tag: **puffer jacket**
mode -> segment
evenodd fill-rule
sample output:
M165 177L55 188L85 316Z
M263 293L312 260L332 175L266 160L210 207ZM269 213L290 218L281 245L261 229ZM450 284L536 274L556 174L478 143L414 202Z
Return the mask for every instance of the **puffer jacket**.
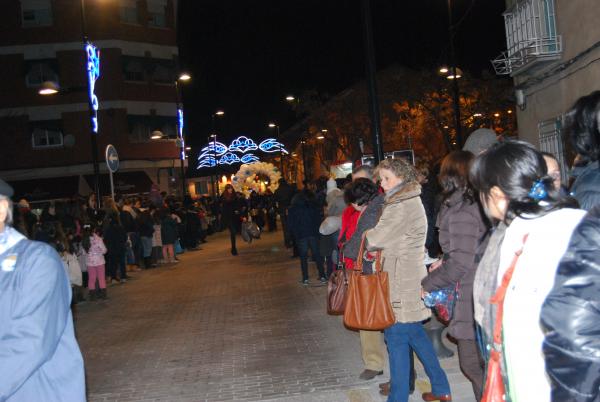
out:
M427 292L448 287L454 287L458 283L458 298L454 307L454 314L449 326L449 332L455 339L470 340L475 340L473 309L473 284L477 266L475 256L479 245L487 230L484 220L477 202L465 200L463 191L457 191L442 203L436 225L439 229L439 239L441 247L444 253L442 266L430 273L422 282L423 289Z
M90 248L86 255L86 263L88 267L92 267L104 265L105 261L104 254L107 254L107 249L101 237L94 233L90 240Z
M573 232L568 248L559 265L556 275L554 286L544 302L541 312L541 325L545 332L543 347L545 358L546 371L552 383L551 400L555 402L569 401L576 402L591 402L600 400L600 309L600 206L597 206L588 213Z
M426 308L421 298L421 281L427 274L424 262L424 249L427 227L427 222L423 205L420 198L421 186L417 183L402 184L391 190L386 196L381 217L374 228L366 231L367 249L371 251L382 250L383 270L388 272L390 284L390 300L395 314L396 322L404 323L419 322L429 318L431 314L430 309Z
M600 204L600 169L599 162L597 161L587 165L578 175L576 180L571 187L571 194L579 203L582 209L590 210L595 206Z

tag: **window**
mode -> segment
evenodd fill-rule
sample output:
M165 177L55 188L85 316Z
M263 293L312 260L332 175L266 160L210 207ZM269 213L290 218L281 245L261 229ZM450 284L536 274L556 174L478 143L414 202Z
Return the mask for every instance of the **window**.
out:
M166 14L167 0L148 0L148 25L152 27L166 27Z
M128 115L129 132L128 136L131 143L141 143L151 141L152 132L159 131L163 133L163 139L176 139L176 118L167 116L134 115Z
M41 86L43 82L50 81L58 83L57 65L55 61L34 61L27 64L26 67L27 74L26 75L26 85L29 87L37 87Z
M63 146L63 135L59 128L51 127L45 127L41 126L33 129L32 134L32 145L34 149L45 148L57 148Z
M560 168L563 181L568 177L568 172L567 159L564 144L563 116L559 116L559 117L543 121L538 124L540 151L553 154L557 160Z
M120 21L124 23L135 24L139 24L137 4L137 0L121 0L119 3L119 13Z
M208 182L204 181L202 181L194 183L195 189L195 194L198 195L204 195L209 193L208 186Z
M494 60L492 62L497 74L506 74L517 73L525 67L532 65L532 62L559 59L562 52L562 43L561 36L557 35L554 0L519 0L504 14L507 50Z
M50 26L53 24L51 1L49 0L21 0L21 8L22 26L25 28L31 27Z
M152 75L153 82L158 83L165 83L172 84L175 78L174 75L174 67L172 61L171 63L163 61L154 61L157 63L154 68Z
M126 81L141 82L145 82L144 62L144 58L130 57L123 57L123 66L124 78Z

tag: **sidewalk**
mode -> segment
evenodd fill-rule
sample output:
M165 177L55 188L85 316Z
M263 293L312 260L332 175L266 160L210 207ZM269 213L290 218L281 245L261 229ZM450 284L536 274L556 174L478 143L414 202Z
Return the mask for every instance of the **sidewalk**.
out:
M89 401L316 401L386 401L378 393L378 383L388 380L383 375L370 382L358 380L362 367L358 334L344 328L339 317L328 316L325 311L325 286L302 287L298 282L300 278L299 261L291 258L282 246L279 231L249 245L239 242L239 257L229 255L228 235L222 234L212 237L202 250L183 254L178 265L134 273L134 279L125 284L108 288L110 301L80 304L76 316L76 331L86 364ZM460 372L457 361L455 357L441 361L452 383L454 402L474 402L470 385ZM416 391L410 401L421 401L420 393L427 390L429 385L423 372L419 367ZM316 281L316 270L311 266L311 280Z

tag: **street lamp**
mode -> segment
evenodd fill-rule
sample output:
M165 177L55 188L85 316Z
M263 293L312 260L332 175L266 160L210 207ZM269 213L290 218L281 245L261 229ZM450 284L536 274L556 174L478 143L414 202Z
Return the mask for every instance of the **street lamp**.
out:
M216 117L223 117L225 114L224 110L218 109L211 115L212 127L212 133L209 137L209 143L212 137L213 145L213 155L215 163L213 174L211 176L211 185L213 190L213 194L216 196L218 192L218 164L217 162L216 143L217 136L216 131L216 120L215 122ZM217 178L215 181L215 175Z
M286 101L291 102L295 101L297 99L292 95L287 95L285 98Z
M179 76L174 82L175 88L175 94L177 117L177 140L180 150L180 164L182 188L182 199L185 197L186 193L185 161L186 157L185 146L185 140L183 128L184 128L184 116L183 107L181 107L181 98L179 82L188 82L191 78L190 74L183 72Z
M448 16L448 20L450 60L450 74L446 77L452 80L453 98L455 121L455 140L459 148L462 147L462 133L460 111L460 96L459 92L458 79L462 76L459 72L456 66L456 59L454 43L455 29L452 19L452 13L451 0L447 0Z
M268 125L269 128L276 128L277 132L277 139L279 143L281 144L280 132L280 128L279 125L271 121ZM280 154L280 166L281 176L284 177L283 151L283 147L281 145L279 146Z

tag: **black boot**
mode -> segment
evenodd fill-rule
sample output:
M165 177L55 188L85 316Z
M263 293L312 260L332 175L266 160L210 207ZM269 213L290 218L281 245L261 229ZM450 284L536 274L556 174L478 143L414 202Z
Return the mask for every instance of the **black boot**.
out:
M97 295L95 290L89 290L88 294L88 298L90 302L92 302L96 300Z
M236 248L232 248L231 250L231 254L234 256L238 255L237 249Z
M107 300L107 292L106 288L99 290L99 298L103 300Z

